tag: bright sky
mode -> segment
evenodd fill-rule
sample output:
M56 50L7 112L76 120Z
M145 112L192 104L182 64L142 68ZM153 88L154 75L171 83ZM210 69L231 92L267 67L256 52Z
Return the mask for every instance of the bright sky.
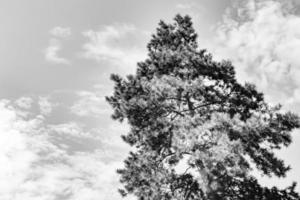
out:
M110 73L118 73L123 75L134 72L136 64L147 56L146 46L160 19L171 22L176 13L192 15L196 30L199 34L199 46L213 53L217 59L230 59L236 67L238 79L242 82L249 81L255 83L266 95L266 99L272 103L280 103L287 109L300 114L300 4L298 0L156 0L149 1L141 0L53 0L49 1L33 0L22 1L12 0L1 2L0 11L0 151L0 200L104 200L108 199L117 200L121 199L117 191L118 179L115 170L122 167L122 162L130 148L120 140L120 135L126 133L127 126L110 120L111 109L103 98L112 92L112 84L109 79ZM293 133L295 143L278 154L293 168L285 179L276 179L260 178L263 184L285 187L293 181L300 181L300 159L299 155L300 137L298 130Z

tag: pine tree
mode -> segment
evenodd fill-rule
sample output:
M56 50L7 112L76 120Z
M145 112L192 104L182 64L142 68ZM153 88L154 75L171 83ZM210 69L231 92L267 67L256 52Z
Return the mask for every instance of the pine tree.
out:
M115 74L110 77L115 83L114 94L106 98L114 110L113 119L122 121L126 120L130 127L130 131L121 137L134 148L125 161L125 168L117 170L125 187L119 190L122 195L133 194L140 200L188 200L192 199L209 200L299 200L299 196L295 191L295 183L285 189L281 190L275 187L269 188L261 186L251 172L255 168L265 175L283 177L290 168L281 160L273 152L292 143L290 132L294 129L299 127L299 117L291 112L286 113L281 110L281 106L271 106L265 102L263 94L257 91L254 85L247 83L242 85L236 81L234 68L229 61L216 62L212 60L212 55L198 47L196 34L189 16L176 15L173 25L161 21L147 48L149 52L148 57L144 62L139 62L136 74L122 78Z

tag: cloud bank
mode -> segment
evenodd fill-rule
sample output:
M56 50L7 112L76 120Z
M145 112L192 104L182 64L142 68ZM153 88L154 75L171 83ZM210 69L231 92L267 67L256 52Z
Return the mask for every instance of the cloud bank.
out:
M46 117L49 113L49 108L45 109L45 102L41 103L43 108L40 114L35 114L27 110L30 108L26 102L34 101L26 96L14 102L7 100L0 100L0 189L0 199L7 200L53 200L68 199L75 200L122 199L117 192L118 178L115 169L122 167L122 155L124 148L120 143L119 132L124 130L124 127L95 130L85 129L84 126L79 126L77 122L70 122L62 124L46 124ZM115 135L109 138L109 134Z

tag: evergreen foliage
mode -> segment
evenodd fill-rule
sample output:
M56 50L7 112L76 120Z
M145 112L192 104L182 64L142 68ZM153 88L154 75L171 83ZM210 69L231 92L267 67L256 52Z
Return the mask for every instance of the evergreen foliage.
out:
M125 161L125 168L117 170L125 187L119 191L122 195L133 194L140 200L188 200L192 199L205 200L292 200L299 199L299 195L295 192L295 184L285 189L262 187L250 172L255 168L265 175L283 177L290 168L280 159L273 152L291 143L291 131L300 125L298 116L289 112L283 112L280 106L272 107L265 102L263 94L257 91L253 84L241 84L236 81L234 68L229 61L215 62L210 54L198 47L196 34L189 16L176 15L173 25L161 21L156 31L148 45L148 58L143 62L138 63L136 74L122 78L117 75L110 76L115 84L113 95L106 98L114 110L113 118L121 121L126 120L131 127L130 132L122 136L125 142L133 146L133 150Z

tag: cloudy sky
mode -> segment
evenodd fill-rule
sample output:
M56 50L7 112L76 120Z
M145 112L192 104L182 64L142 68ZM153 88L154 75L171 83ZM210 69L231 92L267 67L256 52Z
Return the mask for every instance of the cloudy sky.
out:
M129 128L124 124L120 124L110 119L111 109L103 98L112 92L112 85L109 79L110 73L118 73L123 75L134 72L137 61L142 61L146 56L146 46L160 19L171 22L176 13L191 15L196 29L199 35L199 46L213 53L216 59L230 59L236 67L238 79L242 82L248 81L257 84L258 88L266 94L266 99L273 104L281 102L285 108L300 114L300 0L290 0L179 0L63 0L28 0L24 1L10 0L2 0L0 8L0 170L0 200L116 200L122 199L116 190L119 183L115 170L121 167L129 148L121 140L119 136ZM286 179L269 179L265 177L259 178L263 184L284 187L293 181L300 181L300 158L298 153L300 144L300 130L293 132L294 142L289 148L278 153L292 168Z

